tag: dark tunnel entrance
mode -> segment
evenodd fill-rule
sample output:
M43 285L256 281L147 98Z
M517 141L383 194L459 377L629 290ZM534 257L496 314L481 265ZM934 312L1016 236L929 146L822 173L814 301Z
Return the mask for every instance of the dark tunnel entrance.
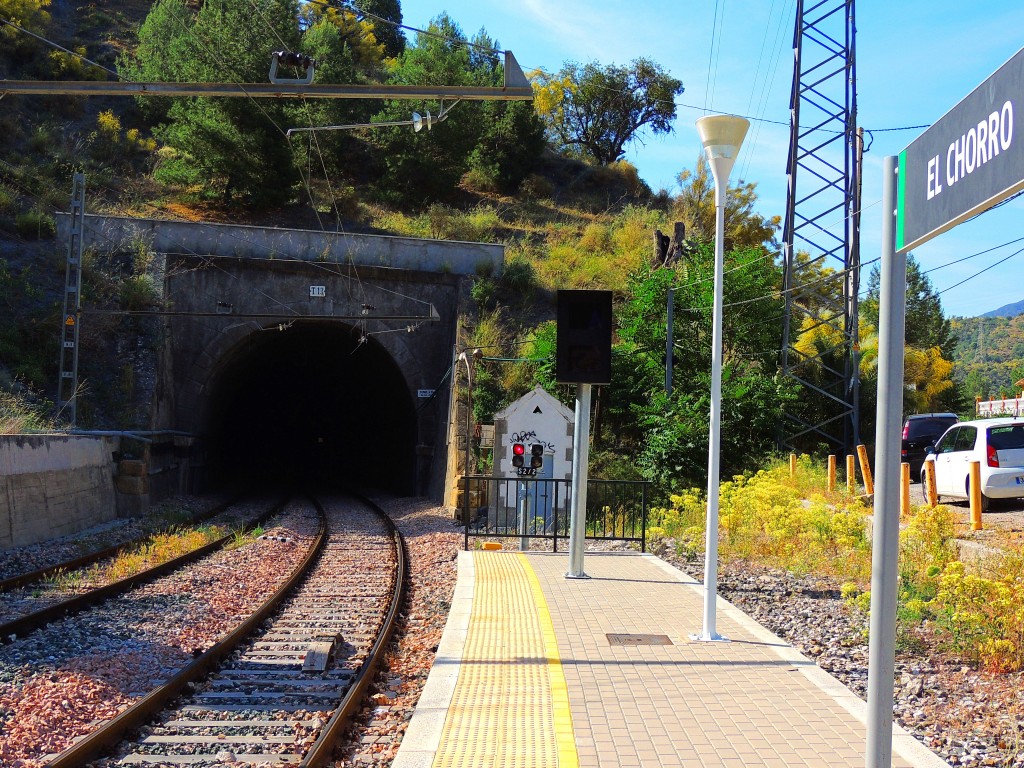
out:
M407 495L415 493L416 411L400 370L382 346L370 337L361 342L359 330L341 323L297 322L281 331L276 326L251 334L223 363L213 385L207 427L211 480L224 483L285 483L299 481L341 481Z

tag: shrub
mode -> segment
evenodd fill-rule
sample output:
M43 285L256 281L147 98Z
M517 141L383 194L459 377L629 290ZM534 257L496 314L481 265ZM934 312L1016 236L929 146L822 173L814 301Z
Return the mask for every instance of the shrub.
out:
M48 126L39 126L32 134L28 141L28 147L32 152L40 154L51 152L56 144L56 138L52 127Z
M800 572L811 572L863 579L870 570L870 548L865 532L865 510L859 503L840 494L828 496L820 491L825 485L823 467L816 467L806 455L800 460L796 477L790 477L788 462L777 462L751 476L737 476L720 485L720 550L724 558L755 560L772 566ZM701 491L693 489L685 493L671 495L669 508L652 511L652 524L665 530L665 535L679 540L689 528L704 526L705 502ZM808 494L808 486L816 489Z
M551 199L554 193L554 185L546 178L537 174L531 174L522 181L519 190L519 197L523 199L529 199L544 200Z
M501 278L502 285L510 291L523 295L534 290L537 283L536 274L532 264L524 258L514 257L505 266Z
M597 222L593 222L587 225L579 242L579 246L585 250L605 252L610 251L612 246L612 240L611 233L608 226Z
M495 302L497 287L494 281L485 278L474 280L470 291L472 297L479 307L484 308L492 308Z
M52 420L47 414L47 404L30 400L5 390L0 390L0 434L21 434L29 432L42 432L57 431Z
M18 235L27 240L35 239L39 240L53 238L56 233L56 225L53 217L41 211L35 209L17 215L15 221L15 228Z
M0 184L0 214L12 213L16 209L17 201L17 195L15 190L3 184Z
M499 184L493 173L481 168L474 167L465 173L460 182L460 187L469 191L484 194L495 194L500 191Z

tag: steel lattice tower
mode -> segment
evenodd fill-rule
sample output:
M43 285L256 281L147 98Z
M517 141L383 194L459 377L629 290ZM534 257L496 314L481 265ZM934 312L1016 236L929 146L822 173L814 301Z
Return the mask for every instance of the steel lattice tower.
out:
M788 174L788 195L783 237L785 308L781 362L784 375L800 384L801 398L787 408L779 443L784 450L811 450L825 444L829 449L849 453L859 441L858 341L859 235L858 133L856 129L855 0L822 0L812 3L797 0Z

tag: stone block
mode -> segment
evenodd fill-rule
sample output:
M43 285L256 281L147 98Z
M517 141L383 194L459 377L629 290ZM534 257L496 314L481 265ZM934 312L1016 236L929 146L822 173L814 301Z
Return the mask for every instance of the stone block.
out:
M143 477L147 476L147 465L145 461L139 460L121 460L118 466L118 476Z
M123 475L119 475L116 479L117 492L130 495L143 495L149 493L149 482L148 477L140 477Z

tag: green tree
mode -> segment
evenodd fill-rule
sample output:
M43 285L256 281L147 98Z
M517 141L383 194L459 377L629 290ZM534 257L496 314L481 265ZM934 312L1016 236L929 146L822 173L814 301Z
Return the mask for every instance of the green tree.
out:
M360 84L382 66L383 47L376 42L368 23L356 21L352 14L332 13L306 14L303 23L307 25L302 36L301 51L317 60L316 83ZM354 177L353 169L370 165L365 159L366 145L351 131L318 131L292 134L291 145L299 166L308 169L309 180L325 175L329 179ZM374 106L365 100L349 99L309 99L295 106L291 113L296 127L310 127L369 122ZM327 192L337 194L337 183L333 182L327 186ZM324 7L307 4L305 10Z
M927 275L923 273L919 264L913 254L908 254L907 259L906 323L905 340L908 345L920 348L939 347L946 358L951 358L955 341L949 320L944 316L940 298ZM861 305L863 318L874 328L878 327L879 318L880 272L876 265L869 274L868 295Z
M347 8L337 8L320 4L304 3L300 10L301 26L308 31L303 36L304 47L310 45L307 41L313 28L325 22L332 26L337 33L337 39L332 41L330 47L323 51L323 58L317 59L317 81L349 83L355 82L356 73L349 71L355 64L361 71L375 73L380 69L385 53L385 46L377 37L375 25L370 21L361 19ZM340 69L349 80L336 80L339 74L339 63L335 60L341 56Z
M383 44L385 57L392 58L399 56L405 50L406 40L399 26L402 22L403 17L399 0L354 0L353 5L361 11L372 15L369 20L372 25L377 41Z
M141 82L174 82L182 80L185 57L191 53L188 43L188 35L193 23L193 17L187 7L185 0L157 0L138 31L138 45L133 55L122 54L118 60L119 73L127 80ZM152 121L159 122L165 119L173 102L171 98L139 97L136 102L143 114Z
M635 451L644 474L669 485L698 482L706 470L710 382L711 310L713 291L713 249L705 244L692 253L684 265L633 275L628 297L618 311L620 344L613 359L613 384L609 389L605 433ZM774 319L781 313L781 299L772 297L780 281L779 269L758 247L727 252L724 289L723 349L722 476L753 468L759 460L773 449L782 408L792 397L789 386L777 372L777 354L782 329ZM669 288L675 288L673 392L669 397L664 390L667 298Z
M905 413L936 411L960 411L965 405L963 394L952 378L952 359L955 342L950 322L943 314L940 298L913 255L907 256L906 318L904 368L905 386L903 396ZM877 356L879 317L880 273L876 266L869 275L867 296L861 304L862 391L867 402L873 403L877 385ZM862 407L863 420L870 430L874 415Z
M290 122L289 107L281 103L234 98L175 99L167 112L166 122L154 133L174 151L163 159L155 174L159 180L198 186L230 203L239 200L262 206L278 205L291 198L298 176L284 131ZM137 71L159 73L185 81L208 82L257 82L265 79L270 62L268 40L281 48L299 50L298 6L296 0L227 0L203 4L194 20L180 18L181 5L174 0L166 0L153 9L156 16L136 59Z
M596 61L583 65L568 61L556 76L539 75L534 78L539 90L555 90L562 99L540 97L539 102L552 139L561 150L589 158L602 165L610 164L624 156L625 145L638 138L639 131L646 128L655 134L671 133L676 111L674 98L683 92L683 85L650 59L638 58L628 66L600 66Z
M407 128L377 129L370 137L382 166L378 187L383 197L412 204L423 204L450 196L466 172L473 168L499 188L510 191L531 171L542 149L541 126L528 106L502 103L488 104L463 102L456 105L446 104L451 113L445 120L417 133ZM390 82L395 84L427 86L432 85L498 86L503 80L503 68L494 50L498 46L483 30L470 41L451 18L443 14L431 22L427 34L418 34L414 45L408 46L392 67ZM374 119L379 121L408 120L411 109L408 102L393 101ZM426 106L418 109L423 114L429 109L435 119L440 112L438 107Z
M673 199L672 214L674 220L684 222L688 239L711 243L715 236L716 215L714 193L714 181L705 155L701 153L698 157L694 171L684 170L677 177L682 191ZM778 248L773 239L781 223L781 216L767 218L753 211L757 199L756 184L740 180L737 184L728 186L725 209L725 246L726 250L766 245L773 249Z

